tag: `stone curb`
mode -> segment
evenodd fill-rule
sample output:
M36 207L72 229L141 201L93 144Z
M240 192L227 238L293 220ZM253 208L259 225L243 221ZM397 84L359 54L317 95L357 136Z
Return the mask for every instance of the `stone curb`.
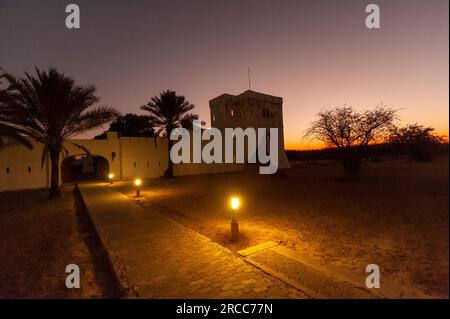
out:
M76 189L79 193L86 210L103 247L106 253L108 263L110 267L113 271L113 274L119 285L121 294L124 298L131 297L138 297L138 295L134 288L134 285L131 280L127 277L125 268L119 256L113 249L109 247L108 242L108 238L104 233L97 225L96 220L96 216L91 211L89 205L85 199L84 200L83 194L77 183L76 185Z

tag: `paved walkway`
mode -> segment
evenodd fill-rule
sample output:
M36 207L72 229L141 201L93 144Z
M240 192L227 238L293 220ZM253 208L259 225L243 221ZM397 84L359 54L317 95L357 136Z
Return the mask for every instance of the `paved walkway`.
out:
M271 276L203 236L160 214L157 206L145 209L130 200L124 195L109 188L103 184L79 184L83 199L102 240L108 251L114 267L121 283L127 290L129 296L149 298L306 298L305 294L289 285Z

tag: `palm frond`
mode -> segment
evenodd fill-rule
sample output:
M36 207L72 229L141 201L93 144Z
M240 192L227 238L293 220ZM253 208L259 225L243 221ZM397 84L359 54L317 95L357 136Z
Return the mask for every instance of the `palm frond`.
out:
M44 145L41 161L41 169L48 159L50 152L53 157L50 196L59 196L59 182L57 166L60 160L55 160L61 151L67 156L67 149L62 145L76 135L105 124L119 114L116 110L107 106L96 108L92 108L99 100L95 86L90 85L84 86L76 85L74 79L59 72L54 67L45 72L35 67L35 75L25 73L24 77L18 78L11 74L5 72L0 75L0 81L5 80L7 89L0 91L0 122L5 122L14 127L19 128L21 132L31 137ZM84 150L84 146L76 145Z
M153 96L146 105L141 106L141 109L150 113L149 117L155 128L158 128L158 136L163 132L168 136L173 128L179 127L188 122L187 118L198 118L198 115L188 113L194 108L194 105L188 102L184 96L177 95L175 91L167 90L162 92L159 96Z
M75 142L71 142L73 141L69 142L68 143L80 149L86 153L87 157L92 157L92 155L90 151L84 146Z
M2 102L0 106L0 121L5 121L23 129L24 133L43 143L60 148L65 141L79 134L107 123L120 113L108 106L90 109L100 99L95 95L96 87L91 85L83 86L77 86L73 79L59 72L54 67L45 72L35 68L36 76L25 72L25 77L17 78L9 73L3 73L0 78L7 81L6 95L2 94Z
M32 149L33 147L32 143L23 135L23 131L15 127L1 123L0 124L0 149L4 148L7 144L3 141L2 137L7 137L23 145L29 149Z

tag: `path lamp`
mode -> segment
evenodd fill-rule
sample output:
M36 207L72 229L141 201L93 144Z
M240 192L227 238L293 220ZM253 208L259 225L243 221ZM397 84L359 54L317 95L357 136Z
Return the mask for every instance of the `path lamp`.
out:
M110 184L114 184L113 183L114 174L113 173L109 173L108 177L110 181Z
M140 191L140 187L142 183L141 179L138 178L134 180L134 183L136 187L136 197L140 197L141 196Z
M239 225L237 217L237 210L239 209L240 201L238 197L232 197L230 201L231 211L232 209L231 229L231 241L233 242L238 241L239 237Z

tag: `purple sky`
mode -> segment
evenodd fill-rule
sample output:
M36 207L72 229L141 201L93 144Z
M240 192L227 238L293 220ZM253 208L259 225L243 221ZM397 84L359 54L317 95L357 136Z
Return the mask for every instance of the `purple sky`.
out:
M53 66L73 77L81 84L90 83L97 85L102 102L118 108L122 112L144 113L138 107L165 89L174 89L196 105L196 112L209 123L208 101L223 93L239 94L248 88L247 67L251 68L253 90L284 97L285 140L288 148L313 147L301 138L317 112L324 107L350 104L362 110L381 103L401 109L399 115L404 122L415 122L436 127L440 133L448 135L449 99L449 59L449 4L448 0L396 1L263 1L224 1L79 1L40 1L0 0L0 67L19 76L25 71L32 71L34 65L43 68ZM365 28L365 5L376 2L381 7L381 30L369 30ZM70 3L79 4L81 11L81 29L68 31L65 26L65 6ZM83 136L89 137L99 132L91 132Z

